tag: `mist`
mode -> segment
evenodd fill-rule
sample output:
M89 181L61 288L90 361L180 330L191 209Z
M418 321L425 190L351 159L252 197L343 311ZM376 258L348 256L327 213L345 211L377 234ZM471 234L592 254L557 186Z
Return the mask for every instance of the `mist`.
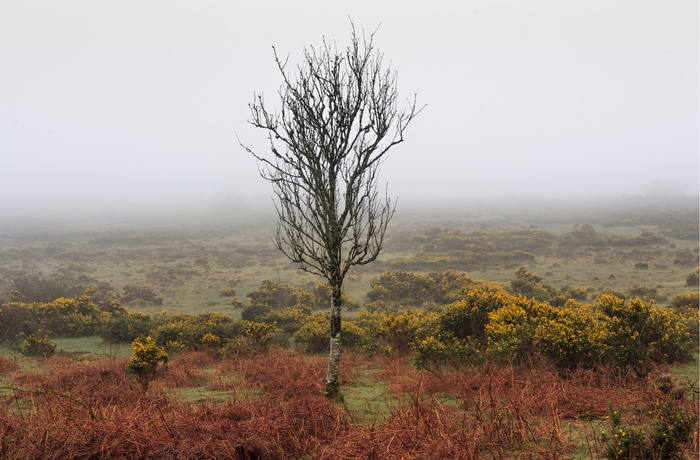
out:
M699 14L697 1L562 1L384 2L357 1L350 4L315 1L286 2L164 1L116 2L13 0L0 2L0 161L0 219L45 215L118 214L126 210L151 215L185 212L237 216L272 210L270 185L260 178L255 161L239 146L238 139L259 152L267 148L264 134L247 123L253 92L263 92L272 105L281 81L273 60L272 45L292 63L299 62L304 46L319 45L324 36L342 48L350 41L350 17L357 28L375 34L375 44L399 75L399 94L428 106L407 130L405 142L391 151L382 168L381 180L401 204L422 205L492 199L559 199L608 196L690 196L698 194L699 108Z

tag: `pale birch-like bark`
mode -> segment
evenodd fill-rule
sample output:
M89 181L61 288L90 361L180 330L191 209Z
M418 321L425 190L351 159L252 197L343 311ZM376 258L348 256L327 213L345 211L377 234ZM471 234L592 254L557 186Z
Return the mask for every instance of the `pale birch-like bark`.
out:
M339 396L339 371L341 351L341 318L343 281L350 267L374 262L381 250L387 226L395 209L386 195L382 199L377 191L379 165L390 148L403 141L404 131L420 110L416 108L415 97L404 110L397 107L396 73L383 68L383 56L373 50L373 36L358 38L353 27L351 43L343 53L324 41L322 47L304 49L304 62L291 73L275 51L275 60L283 79L279 94L282 109L269 111L262 95L258 93L250 105L252 125L267 131L270 154L258 154L243 145L259 162L261 175L272 184L277 200L278 223L275 241L279 249L303 270L326 278L332 290L330 334L330 355L325 394L332 399Z

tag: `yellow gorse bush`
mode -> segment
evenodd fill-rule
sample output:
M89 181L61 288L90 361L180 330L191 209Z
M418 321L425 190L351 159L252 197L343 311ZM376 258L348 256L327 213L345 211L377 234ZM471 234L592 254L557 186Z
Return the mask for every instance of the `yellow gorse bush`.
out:
M135 373L140 376L146 376L154 374L156 372L158 365L162 365L167 368L169 357L166 351L163 347L157 345L154 339L149 336L145 338L145 343L139 339L135 339L132 343L132 347L134 351L133 355L127 364L126 368L127 372Z
M570 307L555 311L553 318L547 319L539 323L535 329L534 336L534 346L539 352L552 358L559 364L566 367L587 366L594 364L606 353L606 344L607 332L598 312L590 306Z
M653 362L671 363L688 359L693 346L690 333L685 320L671 309L654 306L652 301L645 302L637 298L627 302L614 296L602 295L598 302L598 306L604 314L603 320L606 331L606 360L619 368L630 368L640 375L647 375Z
M485 326L487 341L487 352L491 355L506 358L520 355L533 335L534 327L530 322L528 313L522 306L515 303L510 303L488 314L489 321Z
M522 360L534 354L550 357L558 366L570 368L606 363L618 368L630 368L641 375L647 372L651 363L671 363L689 358L693 343L687 325L687 320L670 309L657 307L653 303L635 299L629 302L613 296L604 295L594 304L585 304L571 300L565 302L563 307L555 307L545 302L522 296L516 297L497 292L470 292L463 299L448 306L441 312L438 320L439 330L433 333L431 341L416 344L414 348L422 361L429 360L428 356L445 354L441 347L451 346L478 345L488 356L510 360Z

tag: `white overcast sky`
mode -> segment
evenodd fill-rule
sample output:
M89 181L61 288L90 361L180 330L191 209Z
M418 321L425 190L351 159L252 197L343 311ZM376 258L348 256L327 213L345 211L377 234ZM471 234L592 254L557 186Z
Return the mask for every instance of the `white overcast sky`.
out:
M351 17L357 28L376 32L375 44L399 75L399 92L407 98L414 94L427 106L383 165L381 181L389 183L389 194L406 200L484 197L556 197L660 193L698 193L699 88L699 16L697 0L461 0L405 1L359 0L236 1L230 0L0 0L0 209L28 203L50 207L68 204L200 202L235 193L248 201L263 198L270 207L271 188L258 176L256 164L239 146L235 135L254 148L265 149L265 133L246 124L254 90L263 92L271 104L281 81L272 57L272 45L298 63L304 45L318 45L324 36L342 47L348 43Z

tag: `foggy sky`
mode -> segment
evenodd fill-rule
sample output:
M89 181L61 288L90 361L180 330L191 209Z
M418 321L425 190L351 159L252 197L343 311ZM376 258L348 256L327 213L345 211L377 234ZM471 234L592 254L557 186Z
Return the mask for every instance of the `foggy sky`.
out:
M0 210L32 205L36 209L106 203L195 203L235 197L246 202L261 200L270 206L271 188L258 176L256 164L237 143L236 135L255 150L266 149L265 133L248 126L248 104L257 90L273 105L281 79L273 61L272 46L297 64L304 46L320 44L323 36L343 47L349 42L350 17L358 29L376 30L375 45L398 72L400 95L428 104L383 165L380 181L389 183L389 194L404 200L441 200L457 197L558 197L636 194L694 194L698 192L698 102L698 2L694 0L598 0L354 1L112 0L1 0L0 9Z

